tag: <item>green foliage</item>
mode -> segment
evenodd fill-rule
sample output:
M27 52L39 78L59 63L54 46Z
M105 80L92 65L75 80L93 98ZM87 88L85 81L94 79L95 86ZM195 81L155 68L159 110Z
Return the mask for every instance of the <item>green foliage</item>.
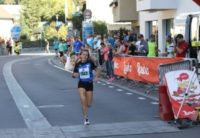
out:
M56 27L56 22L52 22L50 25L45 28L44 35L45 38L50 40L51 39L55 38L55 37L59 38L66 39L67 32L67 28L64 24L60 27L58 31L57 32L55 25Z
M94 31L94 32L103 36L105 34L107 34L107 26L105 22L101 21L93 21Z
M26 32L30 35L34 34L33 33L33 29L34 30L37 28L40 21L40 15L38 11L38 7L40 6L39 1L41 0L27 0L29 1L23 0L23 11L21 17L22 17L21 24L22 28L22 32Z
M22 35L24 35L33 36L34 30L37 30L41 21L56 21L56 15L59 15L59 21L65 21L64 10L64 0L21 0L21 3L23 7L20 24L22 29ZM49 32L53 32L53 30L54 29L50 28Z
M76 29L80 31L81 29L82 31L81 27L82 29L82 22L84 18L83 19L83 14L80 13L80 16L73 16L71 20L72 20L73 25L74 29Z

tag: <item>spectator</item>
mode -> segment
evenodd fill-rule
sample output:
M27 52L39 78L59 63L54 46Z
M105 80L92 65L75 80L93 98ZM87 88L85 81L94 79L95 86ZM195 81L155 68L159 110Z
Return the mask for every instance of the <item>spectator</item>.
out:
M138 46L138 55L141 56L146 56L147 54L148 48L147 43L144 39L144 37L141 33L139 36L139 42L140 42Z
M65 53L65 41L62 39L61 38L59 45L59 49L58 47L59 50L59 54L60 62L64 64L65 64L66 60L64 55Z
M130 41L127 42L128 48L128 55L132 55L132 56L136 55L136 48L135 44L134 44Z
M110 34L108 37L108 43L111 44L112 48L115 48L115 41L114 37Z
M150 37L150 40L148 42L148 55L146 56L151 57L156 57L157 55L157 45L155 39L155 35L152 34Z
M12 43L13 45L12 40L10 37L6 42L6 46L8 53L8 55L12 55Z
M50 53L49 46L49 42L46 38L45 41L45 51L46 53Z
M168 34L166 41L166 45L167 57L174 57L174 52L175 48L174 50L174 45L172 37L169 35Z
M75 60L78 58L81 51L82 46L83 48L83 43L80 41L79 37L75 37L75 42L73 44L73 48L75 55Z
M88 36L87 40L86 40L88 45L89 45L92 50L94 46L93 47L93 43L94 39L92 35L88 34Z
M175 48L176 53L176 57L181 57L185 58L189 47L188 45L183 38L183 35L182 34L178 34L176 37L176 43L177 41Z
M58 56L58 54L59 42L57 38L55 38L53 42L53 47L55 51L56 55L57 58Z
M101 55L103 55L104 61L106 65L106 72L108 80L110 81L114 80L113 72L111 72L112 67L110 66L112 66L111 63L112 59L109 59L109 55L108 57L111 48L110 44L105 45L102 41L101 45L102 49L103 49Z

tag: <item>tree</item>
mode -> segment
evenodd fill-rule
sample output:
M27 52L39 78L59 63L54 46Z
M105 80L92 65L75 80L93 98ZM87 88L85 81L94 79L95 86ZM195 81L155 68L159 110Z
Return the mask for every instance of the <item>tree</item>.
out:
M24 22L27 27L26 29L28 30L26 30L30 36L31 35L33 34L33 30L35 30L37 28L40 21L40 15L38 11L38 7L40 7L40 0L27 0L29 1L23 0L23 10L22 15ZM24 28L25 29L23 26L22 28L22 32ZM22 22L21 25L23 25Z
M107 26L105 22L101 21L93 21L94 31L94 32L103 36L105 34L107 34Z
M37 29L39 24L41 21L45 21L49 22L56 21L55 16L58 15L59 15L59 21L65 21L64 12L64 0L21 0L21 4L23 5L23 11L21 16L22 18L21 23L20 23L22 27L22 31L24 34L33 35L33 31Z
M47 39L52 39L56 37L59 38L66 39L67 33L67 28L65 24L62 24L58 30L56 30L56 22L55 21L50 24L50 25L46 27L44 33L44 37Z

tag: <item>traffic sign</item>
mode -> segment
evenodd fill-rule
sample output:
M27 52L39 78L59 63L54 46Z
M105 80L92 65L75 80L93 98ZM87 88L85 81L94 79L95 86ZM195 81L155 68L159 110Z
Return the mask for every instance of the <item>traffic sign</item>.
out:
M14 41L18 41L20 38L21 30L20 26L16 25L15 26L11 28L11 36Z

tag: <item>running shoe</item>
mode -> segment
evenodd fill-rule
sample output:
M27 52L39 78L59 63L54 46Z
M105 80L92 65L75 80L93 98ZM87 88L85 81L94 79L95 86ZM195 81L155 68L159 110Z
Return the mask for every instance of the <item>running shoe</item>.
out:
M109 81L111 82L115 80L115 78L113 77L108 80Z
M84 125L90 125L89 119L87 117L84 121Z

